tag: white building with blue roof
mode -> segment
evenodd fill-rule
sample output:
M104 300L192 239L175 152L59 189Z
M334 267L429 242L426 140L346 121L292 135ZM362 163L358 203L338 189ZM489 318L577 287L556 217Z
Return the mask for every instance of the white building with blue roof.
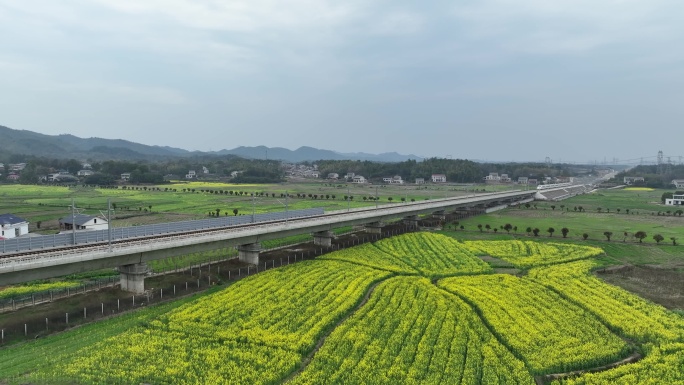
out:
M0 214L0 239L9 239L25 235L29 233L29 222L24 219L19 217L12 214Z

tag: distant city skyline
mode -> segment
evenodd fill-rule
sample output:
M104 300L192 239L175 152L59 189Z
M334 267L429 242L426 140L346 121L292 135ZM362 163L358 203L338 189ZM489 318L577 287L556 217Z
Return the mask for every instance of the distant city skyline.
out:
M340 152L397 153L491 161L543 161L588 163L617 160L653 163L658 150L679 165L684 112L684 61L682 16L684 3L669 0L604 2L560 0L434 2L386 1L252 1L172 0L162 1L106 0L55 2L40 0L25 2L0 0L0 89L0 125L54 135L67 133L82 137L98 137L203 151L262 145L292 149L307 146Z

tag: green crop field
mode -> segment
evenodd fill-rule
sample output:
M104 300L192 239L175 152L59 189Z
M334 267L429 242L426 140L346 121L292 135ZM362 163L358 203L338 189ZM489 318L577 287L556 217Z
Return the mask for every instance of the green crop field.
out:
M656 243L652 236L659 234L663 237L662 244L672 244L671 238L675 238L675 243L684 242L684 216L675 215L673 207L660 204L660 197L665 190L644 191L640 190L601 190L600 192L582 195L558 202L532 202L529 207L512 208L460 221L459 226L462 225L467 231L480 231L478 225L482 226L482 233L506 233L502 226L509 224L517 228L509 233L520 235L525 234L527 228L539 228L539 237L549 237L548 228L554 228L553 238L562 238L561 229L566 227L569 231L567 237L574 240L582 240L585 232L590 240L608 240L604 233L611 232L611 241L640 242L633 236L641 230L648 235L641 241L647 243ZM582 206L582 212L574 209ZM665 215L669 209L671 215ZM492 229L486 230L487 224ZM659 211L664 215L656 215Z
M49 234L58 232L58 218L69 216L72 199L81 213L93 215L106 213L107 201L111 200L113 209L112 226L117 227L205 218L215 215L217 211L220 216L233 215L235 209L239 215L321 207L327 211L376 205L375 196L379 197L377 204L397 203L402 201L419 200L471 194L476 190L480 192L485 188L442 186L421 186L361 185L327 182L267 184L263 185L198 182L181 182L156 186L120 186L116 188L105 188L20 185L0 185L0 213L12 213L30 221L30 231ZM344 196L352 196L351 200L345 202ZM495 191L501 188L487 188L487 191ZM289 199L285 198L286 193L290 195Z
M263 272L204 294L135 312L20 345L0 349L0 382L45 384L64 383L97 384L103 383L272 384L288 382L299 384L454 384L527 384L542 383L595 384L627 384L684 383L684 317L594 277L592 270L605 265L612 253L565 242L478 241L462 243L439 233L413 233L331 253L317 259ZM496 274L483 255L496 255L529 270L525 275ZM562 373L577 370L581 373L565 378Z

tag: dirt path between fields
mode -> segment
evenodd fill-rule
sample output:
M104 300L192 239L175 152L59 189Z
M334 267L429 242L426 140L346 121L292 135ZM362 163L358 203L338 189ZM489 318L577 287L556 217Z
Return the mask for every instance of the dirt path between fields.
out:
M633 363L637 362L643 358L641 354L635 351L633 354L626 358L622 360L609 364L589 369L573 371L571 372L551 374L542 376L536 376L535 381L538 385L542 385L547 384L554 380L562 379L570 377L578 376L585 373L594 373L603 371L618 367L626 364Z
M323 336L319 340L312 351L305 357L303 359L299 368L288 376L282 383L287 383L291 381L307 368L315 355L320 349L327 339L339 326L362 308L368 301L370 297L378 285L387 280L393 277L388 277L375 283L368 289L361 302L348 314L339 321Z

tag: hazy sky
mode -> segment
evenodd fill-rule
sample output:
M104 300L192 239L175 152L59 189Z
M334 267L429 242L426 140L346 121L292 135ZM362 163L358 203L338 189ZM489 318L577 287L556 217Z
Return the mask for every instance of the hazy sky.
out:
M474 0L470 1L270 0L0 0L0 125L50 134L68 133L83 137L121 138L147 144L168 145L197 151L260 145L294 148L305 145L345 152L396 152L430 156L491 160L524 160L585 161L655 157L659 149L677 161L684 151L684 3L680 0Z

